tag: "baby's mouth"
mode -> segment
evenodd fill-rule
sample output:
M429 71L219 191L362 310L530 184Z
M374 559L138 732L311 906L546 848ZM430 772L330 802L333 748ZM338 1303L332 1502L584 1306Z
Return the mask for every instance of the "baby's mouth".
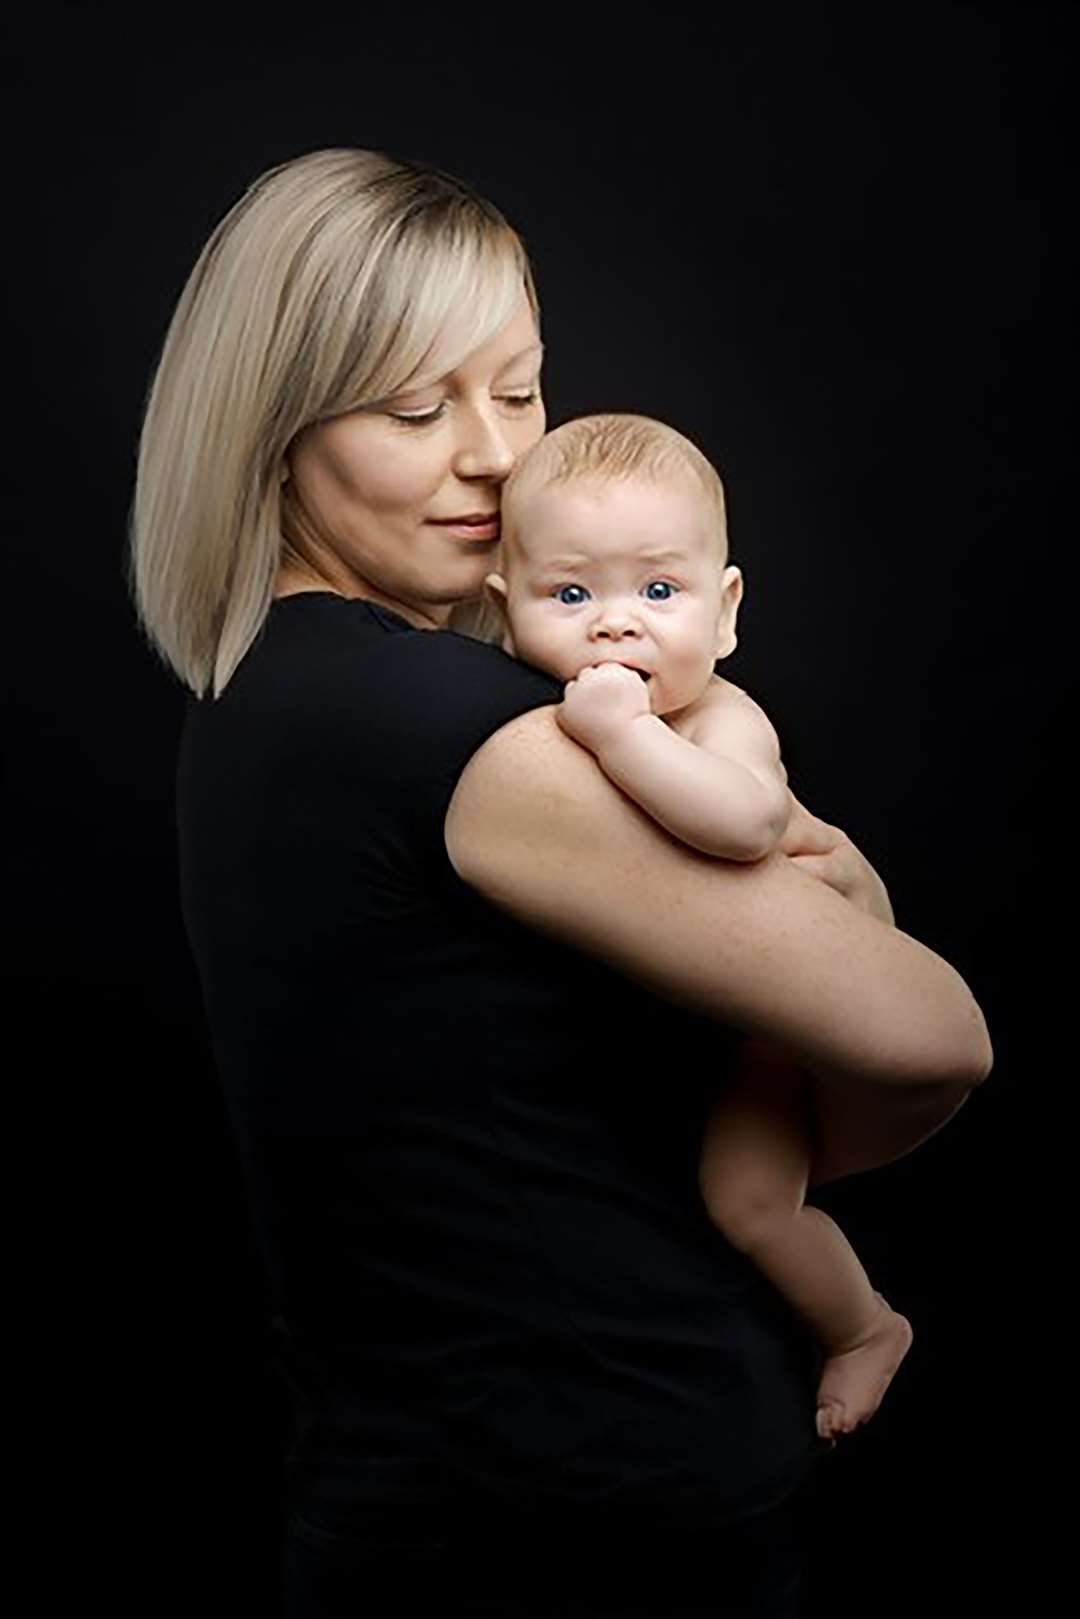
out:
M623 663L622 666L637 674L646 684L651 678L650 673L639 667L629 663Z

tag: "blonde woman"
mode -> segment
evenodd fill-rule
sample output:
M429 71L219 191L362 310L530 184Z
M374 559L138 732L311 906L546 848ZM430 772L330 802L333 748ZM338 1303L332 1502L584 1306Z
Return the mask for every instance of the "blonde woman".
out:
M426 165L350 149L313 152L260 175L212 232L179 299L147 400L131 526L131 591L148 640L191 694L178 761L177 802L183 909L297 1417L288 1477L282 1579L287 1619L420 1608L516 1616L798 1614L806 1488L823 1448L813 1418L818 1361L798 1321L709 1219L697 1183L703 1119L748 1037L766 1076L786 1064L812 1073L823 1099L811 1185L897 1158L943 1125L991 1068L984 1018L958 973L894 925L885 887L847 838L797 805L780 848L752 866L707 859L663 833L556 723L561 684L492 645L479 598L497 546L500 485L544 430L540 309L524 245L500 213L466 184Z

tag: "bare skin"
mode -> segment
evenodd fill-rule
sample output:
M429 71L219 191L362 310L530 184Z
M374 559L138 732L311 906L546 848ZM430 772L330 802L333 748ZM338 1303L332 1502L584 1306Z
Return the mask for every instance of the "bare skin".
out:
M817 1431L823 1439L835 1441L837 1435L850 1433L870 1418L878 1408L887 1388L913 1341L913 1333L908 1319L893 1310L880 1293L874 1292L880 1308L861 1338L857 1338L850 1348L832 1356L826 1363L817 1393Z
M731 1084L710 1113L705 1132L700 1177L703 1199L730 1241L764 1272L826 1351L817 1392L816 1424L820 1438L829 1442L856 1429L872 1417L913 1340L911 1324L874 1289L847 1239L828 1215L804 1202L811 1172L808 1145L815 1137L811 1082L763 1046L758 1051L753 1040L744 1046Z
M663 483L626 479L601 488L565 481L520 500L502 572L486 580L491 600L505 614L505 648L568 682L556 717L563 729L596 758L607 776L673 835L704 854L751 862L777 848L796 809L773 726L749 694L713 672L716 659L732 651L743 580L727 563L700 491L675 478ZM819 1437L831 1441L871 1418L912 1341L911 1325L877 1294L844 1234L824 1212L804 1204L817 1132L812 1081L748 1041L707 1122L699 1173L702 1198L717 1227L766 1275L828 1353L816 1398Z

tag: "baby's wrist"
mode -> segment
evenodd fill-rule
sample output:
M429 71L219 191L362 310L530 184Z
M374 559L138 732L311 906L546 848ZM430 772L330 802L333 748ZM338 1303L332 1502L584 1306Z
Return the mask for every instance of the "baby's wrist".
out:
M647 744L649 734L657 724L663 724L659 717L651 713L642 713L618 722L601 742L597 750L598 759L608 773L622 766L631 766L640 755L641 747Z

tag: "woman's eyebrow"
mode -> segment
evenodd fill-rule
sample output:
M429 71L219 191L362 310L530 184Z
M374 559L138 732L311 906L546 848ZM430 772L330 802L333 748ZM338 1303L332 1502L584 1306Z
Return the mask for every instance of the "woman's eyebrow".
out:
M387 399L404 399L449 381L458 375L458 370L436 376L426 380L415 381L411 386L401 388L391 395L386 396ZM501 364L494 374L499 376L522 358L534 352L542 356L544 352L544 343L538 342L529 345Z
M540 342L529 345L507 360L499 369L499 375L503 370L507 369L517 361L529 354L535 352L542 355L544 351L544 345Z

